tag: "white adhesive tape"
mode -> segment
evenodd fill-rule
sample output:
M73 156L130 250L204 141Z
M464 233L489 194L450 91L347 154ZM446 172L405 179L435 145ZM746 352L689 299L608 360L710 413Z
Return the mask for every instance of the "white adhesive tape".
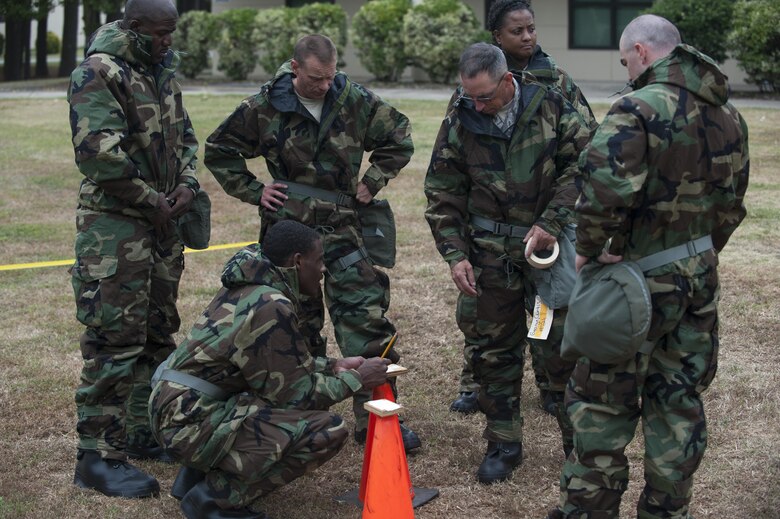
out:
M530 255L527 259L527 262L532 266L539 269L546 269L551 267L554 263L558 257L559 253L559 246L557 240L554 244L554 247L551 254L546 257L541 257L537 256L535 252Z

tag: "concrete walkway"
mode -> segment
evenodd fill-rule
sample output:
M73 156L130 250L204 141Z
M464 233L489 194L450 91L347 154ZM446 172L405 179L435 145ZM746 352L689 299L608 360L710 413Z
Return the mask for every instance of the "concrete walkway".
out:
M53 83L48 81L42 85L33 83L32 87L25 86L25 82L15 82L11 84L0 83L0 99L48 99L65 98L67 85L63 80ZM378 95L387 99L449 100L453 90L452 86L431 86L401 85L389 87L380 86L372 87L369 82L367 86ZM246 81L205 84L184 84L183 89L187 95L233 95L248 96L258 91L262 82ZM617 93L627 85L624 83L583 81L578 84L591 104L610 104L619 97ZM732 98L732 103L737 107L780 109L780 99L758 99L743 97ZM626 89L624 93L631 91Z

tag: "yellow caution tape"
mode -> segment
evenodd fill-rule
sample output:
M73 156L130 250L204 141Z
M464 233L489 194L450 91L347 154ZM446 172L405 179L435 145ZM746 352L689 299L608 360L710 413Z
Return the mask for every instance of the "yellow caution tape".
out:
M0 271L5 271L38 268L68 266L73 264L75 260L71 259L69 260L58 260L28 263L0 265ZM211 246L206 249L200 250L196 250L185 248L184 253L204 252L209 251L244 247L257 242L246 242L226 244Z

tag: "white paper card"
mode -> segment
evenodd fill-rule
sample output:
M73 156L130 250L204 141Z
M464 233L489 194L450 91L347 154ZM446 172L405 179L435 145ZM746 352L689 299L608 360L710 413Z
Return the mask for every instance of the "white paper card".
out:
M546 340L550 331L553 319L554 310L545 304L537 294L535 301L532 320L527 337L534 339Z

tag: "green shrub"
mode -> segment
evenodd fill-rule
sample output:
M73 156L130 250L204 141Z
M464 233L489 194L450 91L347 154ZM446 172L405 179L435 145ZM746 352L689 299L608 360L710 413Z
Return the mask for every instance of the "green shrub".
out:
M403 18L412 6L411 0L374 0L364 4L352 18L352 39L357 51L357 55L365 68L379 80L397 81L407 65L407 58L404 50L403 37Z
M177 24L177 30L174 34L174 43L177 49L182 52L182 60L178 68L184 76L192 79L209 66L209 52L217 38L219 33L217 18L208 11L188 11L181 15Z
M775 0L739 0L734 6L734 29L729 39L730 45L733 55L738 61L740 66L746 73L750 82L759 85L762 90L777 91L780 87L780 4Z
M727 57L727 39L723 36L731 31L732 25L734 4L733 0L658 0L644 13L651 13L665 18L674 23L680 32L683 42L695 47L715 60L722 63Z
M46 46L47 54L59 54L61 47L61 41L57 34L53 33L55 32L48 31L46 35Z
M217 48L219 55L218 69L224 72L231 80L245 80L255 67L257 62L253 37L255 26L255 17L258 11L253 8L239 8L225 11L217 15L220 33Z
M411 62L425 71L432 82L449 83L456 74L460 55L467 46L484 38L485 34L480 25L472 8L458 0L423 0L420 4L416 5L404 16L403 31L404 49Z
M266 73L273 75L282 63L291 58L295 42L294 25L299 8L292 8L278 7L276 8L267 8L258 10L255 19L255 27L253 39L256 47L259 51L259 62Z
M323 34L332 40L336 47L339 59L338 63L341 68L345 63L343 59L348 38L347 23L347 16L342 6L336 4L318 3L311 3L299 8L295 22L295 31L294 42L304 36L312 34Z
M297 8L282 7L261 9L256 13L254 39L256 47L260 52L259 63L268 74L274 74L281 64L292 57L294 46L299 38L311 34L322 34L334 41L339 57L339 66L343 66L343 56L347 41L347 14L341 6L333 4L313 3Z

